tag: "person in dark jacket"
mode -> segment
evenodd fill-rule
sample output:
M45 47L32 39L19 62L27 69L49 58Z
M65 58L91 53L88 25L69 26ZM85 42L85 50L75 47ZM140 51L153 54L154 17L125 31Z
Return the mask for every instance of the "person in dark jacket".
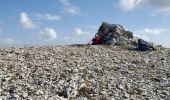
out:
M146 51L151 49L154 50L156 49L152 46L154 45L152 45L148 42L142 39L138 39L138 49L142 51Z

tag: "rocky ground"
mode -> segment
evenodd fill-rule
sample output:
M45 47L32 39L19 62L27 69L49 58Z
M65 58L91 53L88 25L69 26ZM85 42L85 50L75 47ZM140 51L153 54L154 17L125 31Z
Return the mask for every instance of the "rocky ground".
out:
M141 100L170 100L170 49L164 49L153 51L149 51L143 52L135 50L131 50L127 49L127 47L109 46L100 45L96 46L84 45L74 45L70 46L53 46L35 47L13 48L8 48L0 49L0 100L12 99L33 100L38 100L42 99L51 100L68 100L66 99L75 100Z

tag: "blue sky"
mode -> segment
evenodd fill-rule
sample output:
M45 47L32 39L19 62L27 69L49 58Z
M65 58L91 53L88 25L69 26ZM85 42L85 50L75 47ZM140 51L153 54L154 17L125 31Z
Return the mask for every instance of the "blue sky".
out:
M169 41L170 33L170 0L1 0L0 3L0 47L18 46L33 45L53 45L81 43L88 43L90 39L94 36L102 22L105 21L114 24L120 24L124 26L128 30L134 32L136 36L140 37L146 40L154 42L156 44L160 44L167 47L170 47L170 39Z

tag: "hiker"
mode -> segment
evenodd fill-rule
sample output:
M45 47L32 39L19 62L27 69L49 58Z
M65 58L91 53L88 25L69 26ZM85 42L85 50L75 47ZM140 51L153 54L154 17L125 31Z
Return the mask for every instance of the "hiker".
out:
M92 43L91 44L93 45L100 44L100 43L102 40L102 35L101 37L98 33L95 37L95 38L92 39Z
M154 50L156 49L152 46L154 45L152 45L146 41L145 41L142 39L138 39L138 49L142 51L146 51L151 49Z

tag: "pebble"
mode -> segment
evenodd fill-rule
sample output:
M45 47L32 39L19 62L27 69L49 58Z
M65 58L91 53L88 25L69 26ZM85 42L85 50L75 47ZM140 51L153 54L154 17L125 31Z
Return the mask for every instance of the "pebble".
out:
M0 54L0 74L0 100L4 98L13 98L33 100L39 99L60 100L88 100L96 98L99 99L107 98L109 100L115 100L119 99L130 100L140 100L144 98L149 98L169 99L170 95L169 81L170 57L169 55L170 49L166 49L156 50L152 52L142 52L131 50L124 49L118 46L111 46L107 47L100 45L96 45L91 46L87 45L78 46L74 45L75 46L52 46L34 47L14 48L10 48L0 49L1 53ZM154 64L154 68L150 67ZM163 61L167 63L163 63Z

